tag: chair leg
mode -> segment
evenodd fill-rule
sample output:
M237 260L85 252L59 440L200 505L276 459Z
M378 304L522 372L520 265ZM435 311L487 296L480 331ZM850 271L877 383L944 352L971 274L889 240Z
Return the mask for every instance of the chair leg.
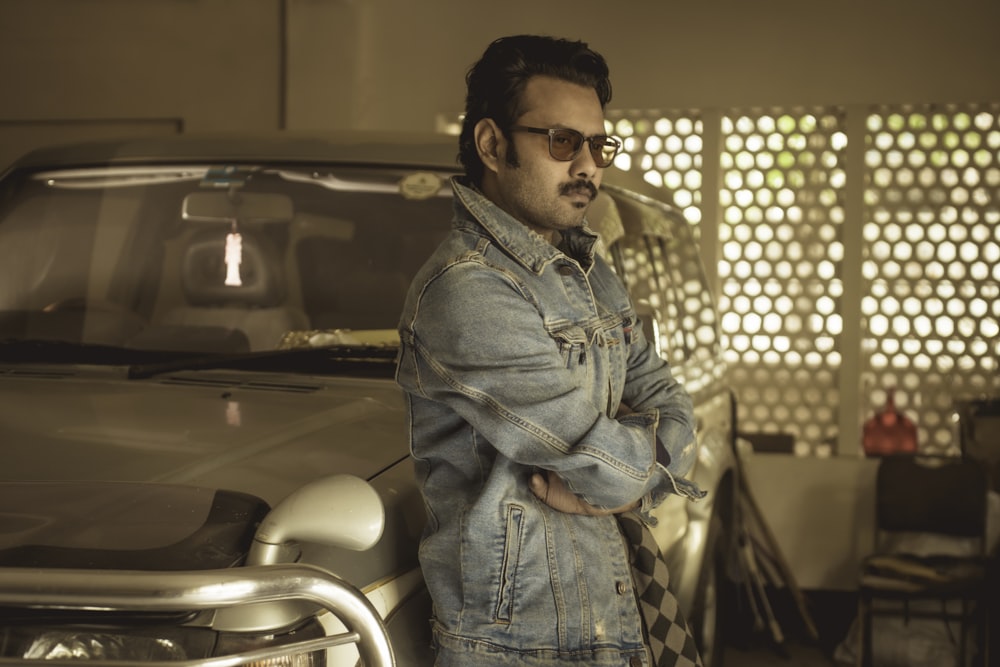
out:
M975 659L972 663L977 667L993 667L990 658L990 639L992 632L991 624L992 620L988 601L989 591L985 595L974 601L973 620L975 624Z
M872 600L863 593L859 595L858 617L859 627L859 645L857 653L858 667L871 667L872 663Z
M967 667L967 642L968 622L970 620L970 612L968 600L964 598L961 601L961 614L959 631L961 632L959 651L959 665L962 667Z

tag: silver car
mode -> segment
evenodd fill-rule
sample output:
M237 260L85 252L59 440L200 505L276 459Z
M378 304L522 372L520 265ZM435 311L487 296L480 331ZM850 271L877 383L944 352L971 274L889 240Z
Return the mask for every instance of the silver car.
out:
M264 136L181 137L69 146L36 151L10 167L0 182L0 663L35 660L224 665L429 665L429 601L416 556L425 514L408 453L405 401L394 381L397 318L412 275L451 226L450 177L457 171L455 138L352 135L307 137L282 133ZM674 590L699 633L707 665L720 658L719 601L725 596L734 492L734 408L722 365L716 313L689 224L668 204L654 198L628 173L610 168L590 219L603 238L603 251L630 288L645 326L696 400L700 453L692 476L710 495L698 504L672 497L658 509L657 536L670 560Z

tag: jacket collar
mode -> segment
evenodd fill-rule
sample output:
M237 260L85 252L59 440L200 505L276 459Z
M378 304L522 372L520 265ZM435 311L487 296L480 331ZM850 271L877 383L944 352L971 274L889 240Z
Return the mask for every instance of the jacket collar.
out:
M529 270L539 275L547 265L558 259L568 257L577 261L587 273L593 264L597 234L590 230L585 221L584 226L566 231L558 247L553 245L500 208L462 177L452 177L452 185L455 196L456 221L459 226L478 225L501 247Z

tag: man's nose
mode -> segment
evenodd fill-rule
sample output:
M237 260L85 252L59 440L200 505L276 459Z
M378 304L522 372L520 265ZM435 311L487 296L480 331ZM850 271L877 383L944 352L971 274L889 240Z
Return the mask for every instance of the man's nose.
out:
M593 180L600 171L592 154L589 144L585 141L578 154L573 160L571 164L571 172L573 176L589 180Z

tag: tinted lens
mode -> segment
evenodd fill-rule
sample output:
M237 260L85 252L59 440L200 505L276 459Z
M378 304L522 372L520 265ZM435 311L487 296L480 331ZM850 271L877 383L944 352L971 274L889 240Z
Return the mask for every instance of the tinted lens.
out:
M584 140L583 135L573 130L567 129L555 129L549 131L550 145L550 152L553 158L564 161L572 160L579 151Z
M608 137L593 137L589 139L590 148L592 156L597 166L603 168L611 165L620 147L619 142L615 139Z
M575 159L582 147L585 140L588 144L591 154L597 166L603 168L611 165L620 148L620 143L614 138L603 136L597 136L586 138L579 132L569 129L548 129L551 156L557 160L566 161ZM535 128L519 128L534 132ZM539 129L539 133L545 131Z

